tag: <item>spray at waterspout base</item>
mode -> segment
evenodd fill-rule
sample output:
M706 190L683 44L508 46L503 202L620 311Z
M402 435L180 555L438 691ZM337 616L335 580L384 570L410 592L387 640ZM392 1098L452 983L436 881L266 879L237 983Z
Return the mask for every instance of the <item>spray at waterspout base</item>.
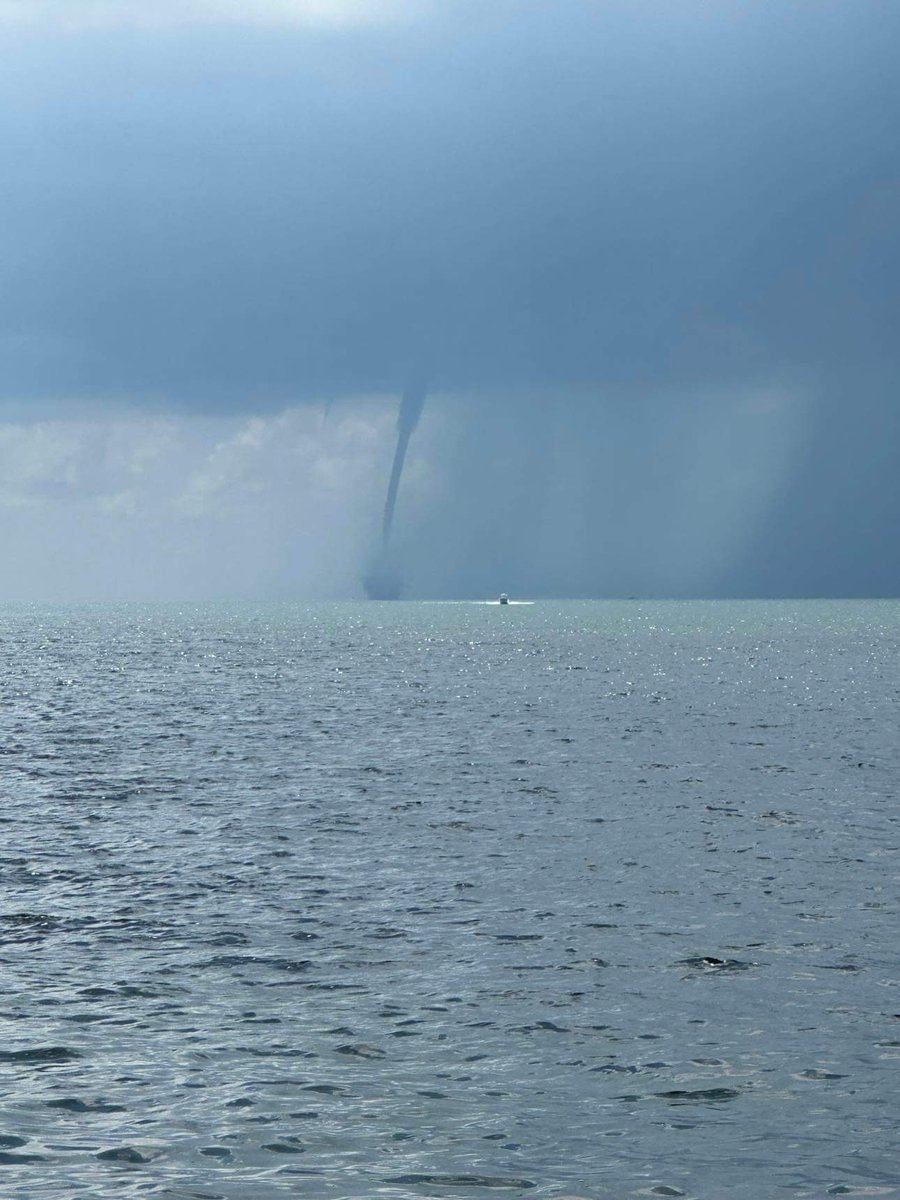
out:
M367 597L371 600L397 600L402 597L403 589L403 583L402 574L398 565L390 560L385 551L378 558L368 569L363 579L363 584Z

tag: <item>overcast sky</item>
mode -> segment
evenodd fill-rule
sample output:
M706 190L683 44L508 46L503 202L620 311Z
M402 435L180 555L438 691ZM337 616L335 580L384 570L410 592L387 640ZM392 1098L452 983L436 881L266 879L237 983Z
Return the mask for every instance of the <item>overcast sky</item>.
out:
M539 595L896 595L900 590L900 120L900 6L888 0L253 0L0 0L0 129L7 163L0 195L0 556L0 597L356 595L378 545L380 510L393 452L395 398L413 374L426 373L431 391L400 489L394 547L409 595L473 595L502 589Z

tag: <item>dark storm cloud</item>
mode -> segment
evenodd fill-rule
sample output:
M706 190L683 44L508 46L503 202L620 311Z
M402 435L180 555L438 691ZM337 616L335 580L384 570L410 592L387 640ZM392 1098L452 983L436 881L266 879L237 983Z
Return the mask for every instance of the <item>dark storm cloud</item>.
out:
M420 592L496 591L498 569L508 590L554 593L885 593L900 590L896 464L899 437L900 169L898 146L900 7L887 3L661 0L567 4L538 0L455 1L416 21L335 29L182 28L9 32L0 121L10 167L0 202L5 289L0 300L0 416L66 410L90 401L183 411L256 411L292 402L403 388L426 361L435 413L452 393L455 415L437 456L444 482L432 509L414 514L400 490L394 543L411 588Z
M4 89L3 133L14 169L2 203L6 287L0 317L5 397L140 396L142 403L239 407L403 385L413 357L427 355L435 385L450 390L651 379L763 378L773 370L897 362L891 338L897 298L896 52L900 12L889 5L785 4L513 4L444 6L453 16L397 27L349 31L169 30L19 38Z

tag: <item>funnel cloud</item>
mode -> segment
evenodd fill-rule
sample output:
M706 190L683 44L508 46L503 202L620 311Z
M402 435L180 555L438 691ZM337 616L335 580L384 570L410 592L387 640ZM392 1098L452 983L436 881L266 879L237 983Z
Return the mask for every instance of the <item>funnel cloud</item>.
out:
M402 594L403 582L399 562L392 553L391 538L398 495L410 439L420 420L427 394L427 389L423 381L418 380L411 383L401 397L397 420L397 438L384 506L382 525L382 543L378 558L367 574L364 583L368 596L374 599L397 599Z
M84 563L103 546L164 535L181 510L144 518L140 499L153 472L140 457L113 494L118 433L106 445L96 430L170 422L174 442L198 446L197 423L271 429L284 413L308 412L302 452L246 434L242 464L215 493L245 531L277 478L285 516L271 562L284 565L299 592L383 595L888 595L900 593L900 490L896 485L900 421L900 124L900 4L794 0L622 0L562 5L557 0L341 1L339 22L310 19L329 4L264 2L265 21L230 0L182 5L191 19L143 20L146 3L0 4L0 135L15 166L0 193L0 468L0 552L18 589L49 559L41 545L66 544L61 513L77 492L96 515L90 537L73 522L72 549ZM311 480L263 469L267 454L315 464ZM340 513L312 554L301 528ZM332 541L355 556L330 574L322 562ZM419 364L435 384L423 423L424 385L410 382ZM12 8L40 12L41 20L8 20ZM408 383L392 430L398 383Z
M390 542L397 497L409 442L422 414L427 393L424 385L420 383L411 386L402 396L398 414L397 427L397 441L385 503L382 528L383 545L386 550Z

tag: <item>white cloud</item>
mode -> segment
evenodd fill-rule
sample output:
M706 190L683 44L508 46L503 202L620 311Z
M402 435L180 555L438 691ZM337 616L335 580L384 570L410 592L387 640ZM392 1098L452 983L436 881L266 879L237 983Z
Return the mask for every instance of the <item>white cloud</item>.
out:
M0 599L184 598L224 595L260 597L286 595L315 597L358 594L367 554L377 541L380 508L394 444L396 397L368 397L342 403L324 421L322 409L304 405L268 416L123 416L120 412L27 423L0 423L0 558L5 564Z
M356 400L348 412L337 411L326 421L321 410L301 405L274 416L245 418L229 421L226 435L216 442L191 474L182 493L174 501L176 511L185 516L212 516L247 507L278 503L285 493L336 493L354 485L370 472L379 445L391 436L396 400L371 396L362 406Z
M96 443L96 427L83 428L74 436L71 422L48 422L29 425L0 425L0 507L41 507L53 503L55 497L69 496L82 491L86 485L85 468L89 460L99 461L103 458Z
M68 30L117 27L149 30L177 26L235 24L239 25L338 28L402 22L413 19L426 8L427 0L0 0L0 25Z
M183 493L175 501L175 511L188 516L203 516L215 512L224 503L237 503L251 495L265 491L269 475L261 473L267 468L265 451L270 450L274 431L270 420L254 418L241 425L237 430L216 443L204 460L192 474Z

